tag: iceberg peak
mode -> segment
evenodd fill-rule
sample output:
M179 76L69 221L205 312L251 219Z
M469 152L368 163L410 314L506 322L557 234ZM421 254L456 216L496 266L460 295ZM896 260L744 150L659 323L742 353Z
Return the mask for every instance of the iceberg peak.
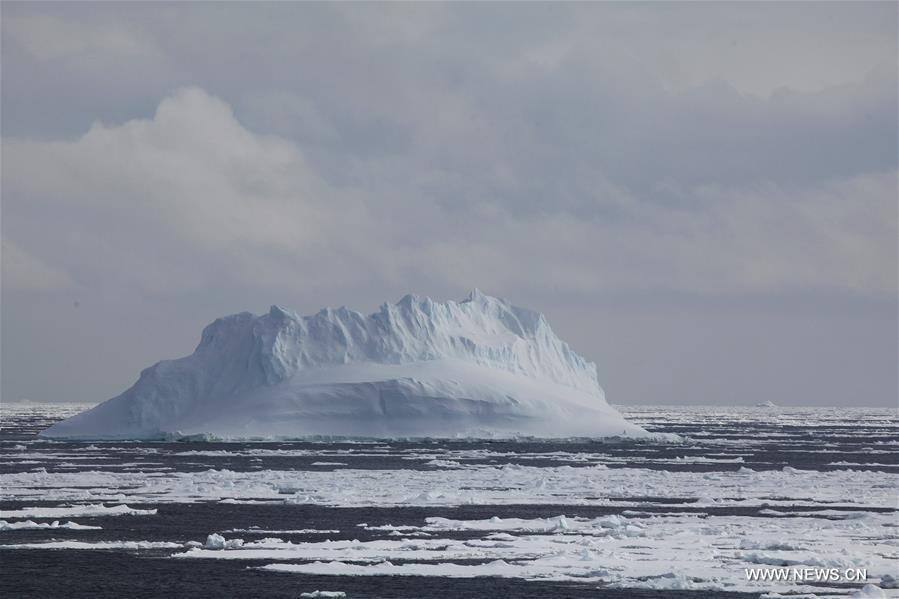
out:
M485 302L491 299L496 299L481 292L479 288L475 287L469 293L465 301L466 302Z
M293 313L277 305L272 305L269 310L269 314L272 318L279 319L285 319L294 318Z

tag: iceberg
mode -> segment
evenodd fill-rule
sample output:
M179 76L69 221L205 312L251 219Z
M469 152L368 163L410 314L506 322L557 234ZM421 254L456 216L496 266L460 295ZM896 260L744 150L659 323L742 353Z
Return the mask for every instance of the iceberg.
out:
M205 328L194 354L179 359L162 361L143 371L135 384L120 395L44 430L43 438L141 440L194 437L227 440L293 438L506 438L518 437L565 438L647 437L650 433L627 421L606 402L594 364L581 357L555 335L544 316L475 290L465 300L440 302L410 294L368 316L346 308L327 308L307 317L274 305L261 317L245 312L217 319Z

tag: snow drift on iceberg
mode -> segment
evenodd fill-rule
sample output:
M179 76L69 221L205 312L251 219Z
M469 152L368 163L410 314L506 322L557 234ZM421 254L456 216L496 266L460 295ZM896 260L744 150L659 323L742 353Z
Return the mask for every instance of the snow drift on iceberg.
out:
M159 363L143 371L138 381L122 394L43 431L43 437L87 439L145 439L200 435L218 438L381 437L642 437L649 433L627 421L605 401L594 365L577 354L554 334L544 316L474 290L464 302L441 302L409 295L369 316L344 308L326 309L305 318L274 305L265 316L242 313L221 318L206 327L193 355Z

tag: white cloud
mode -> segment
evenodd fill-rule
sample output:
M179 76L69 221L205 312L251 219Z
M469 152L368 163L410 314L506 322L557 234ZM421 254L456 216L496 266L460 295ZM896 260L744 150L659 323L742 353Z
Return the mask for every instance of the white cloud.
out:
M128 280L150 290L174 283L192 288L210 280L209 266L232 264L252 271L267 251L301 256L322 241L325 230L332 230L339 206L329 205L322 184L306 165L301 151L294 145L278 138L256 135L239 124L226 104L198 89L185 89L162 101L153 120L133 120L119 126L96 125L76 141L40 142L8 139L5 143L4 183L10 219L22 218L20 226L28 230L28 241L53 247L73 271L103 270L118 280ZM46 214L54 214L54 221L47 223Z

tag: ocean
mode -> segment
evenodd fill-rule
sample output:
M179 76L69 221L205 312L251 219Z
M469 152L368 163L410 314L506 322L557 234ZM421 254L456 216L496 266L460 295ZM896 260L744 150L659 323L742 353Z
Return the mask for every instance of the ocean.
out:
M863 408L693 407L620 406L626 418L654 432L679 434L681 443L515 440L408 440L357 442L140 442L76 443L41 440L38 431L86 406L11 404L0 407L0 596L6 597L299 597L304 596L398 597L547 597L756 597L769 592L848 596L868 584L880 585L889 597L898 557L899 421L896 410ZM775 581L749 580L747 570L835 570L838 575Z

